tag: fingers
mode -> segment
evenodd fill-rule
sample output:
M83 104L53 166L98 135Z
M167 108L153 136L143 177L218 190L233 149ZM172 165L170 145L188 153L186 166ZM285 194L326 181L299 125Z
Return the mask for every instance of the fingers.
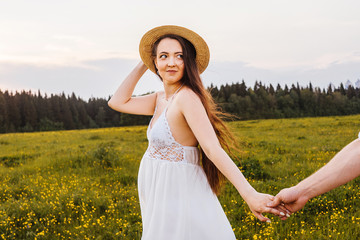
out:
M253 212L253 213L260 221L265 222L270 222L272 221L268 218L263 216L262 214L257 212Z
M280 217L280 218L284 220L288 218L289 217L290 217L291 212L289 212L286 208L282 207L272 208L267 207L266 209L265 207L263 212L267 212Z
M270 213L274 215L280 216L284 216L286 215L277 209L273 208L265 207L262 212L265 212Z
M278 206L277 205L277 209L282 212L283 212L286 217L291 217L289 216L293 213L291 211L287 209L285 205L282 203Z
M257 204L251 205L250 208L253 213L260 221L265 222L271 222L269 218L263 216L262 213L270 213L276 216L278 216L283 220L287 219L290 215L291 213L281 201L279 197L275 197L271 195L267 194L259 194L260 198L259 197L260 201ZM273 204L273 207L269 207L272 206Z
M265 209L264 213L265 212L270 213L276 216L277 216L283 221L290 217L290 214L286 213L283 212L276 209L268 208L270 209ZM263 216L263 215L259 213L255 214L254 212L254 214L260 221L265 222L271 222L269 218Z
M253 213L260 221L265 222L271 222L269 218L263 216L262 213L270 213L276 216L278 216L281 220L285 220L289 217L290 217L291 212L289 212L286 208L282 206L283 207L272 208L266 207L262 208L261 212L259 212L253 211Z
M294 213L303 207L300 206L299 208L299 203L297 202L293 203L285 203L284 206L289 212Z
M272 201L267 203L267 206L270 207L278 207L276 206L280 205L281 201L280 197L276 196L275 196Z
M265 212L270 213L276 216L279 216L281 220L285 220L289 217L291 216L291 212L285 207L283 203L281 203L276 207L272 208L270 207L266 207L262 208L260 212L264 213Z

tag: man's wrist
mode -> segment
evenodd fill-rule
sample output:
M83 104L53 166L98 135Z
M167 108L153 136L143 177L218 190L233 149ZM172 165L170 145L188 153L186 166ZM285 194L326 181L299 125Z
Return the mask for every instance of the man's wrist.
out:
M298 193L299 198L303 199L302 200L307 202L308 201L312 198L316 196L316 191L310 187L305 185L301 183L300 183L293 187L295 188L295 189Z

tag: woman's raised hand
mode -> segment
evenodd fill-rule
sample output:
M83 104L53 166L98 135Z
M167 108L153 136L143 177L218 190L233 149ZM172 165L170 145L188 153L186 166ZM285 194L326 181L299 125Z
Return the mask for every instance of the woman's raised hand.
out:
M125 79L111 98L108 103L111 108L117 111L125 113L143 115L153 115L156 104L157 93L148 94L148 95L134 97L132 96L136 85L142 76L148 69L146 65L141 61L135 66L135 67L132 71Z

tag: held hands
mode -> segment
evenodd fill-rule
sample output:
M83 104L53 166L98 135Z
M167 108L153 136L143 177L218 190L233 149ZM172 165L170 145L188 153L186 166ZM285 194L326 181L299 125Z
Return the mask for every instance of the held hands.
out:
M274 204L274 206L268 206L267 204L275 199L272 195L256 192L248 199L247 203L249 207L252 212L260 221L267 222L271 222L269 218L263 216L262 213L267 212L267 213L271 213L275 215L280 217L283 220L288 219L286 218L290 216L290 212L282 205L278 204Z
M302 209L309 199L306 195L301 193L296 187L287 188L280 191L275 197L272 201L267 204L268 207L274 207L283 206L288 210L293 213L301 209Z

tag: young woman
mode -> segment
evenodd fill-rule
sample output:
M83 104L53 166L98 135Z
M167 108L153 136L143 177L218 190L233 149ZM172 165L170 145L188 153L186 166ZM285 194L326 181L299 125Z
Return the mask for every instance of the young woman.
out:
M175 26L161 26L148 31L140 41L140 54L142 60L122 83L109 102L109 106L117 111L134 114L153 115L147 131L149 146L141 161L138 178L138 188L143 226L143 232L142 239L170 240L185 239L214 239L218 240L235 239L231 226L216 196L223 175L232 183L249 206L252 212L262 221L271 221L260 213L269 212L286 219L286 210L281 206L270 208L265 205L274 198L270 195L259 193L250 185L222 147L227 147L228 131L224 124L220 119L214 103L210 95L203 86L200 75L207 67L209 60L209 51L206 43L198 34L186 28ZM133 90L141 77L148 68L159 76L164 86L164 91L159 92L139 97L132 97Z

